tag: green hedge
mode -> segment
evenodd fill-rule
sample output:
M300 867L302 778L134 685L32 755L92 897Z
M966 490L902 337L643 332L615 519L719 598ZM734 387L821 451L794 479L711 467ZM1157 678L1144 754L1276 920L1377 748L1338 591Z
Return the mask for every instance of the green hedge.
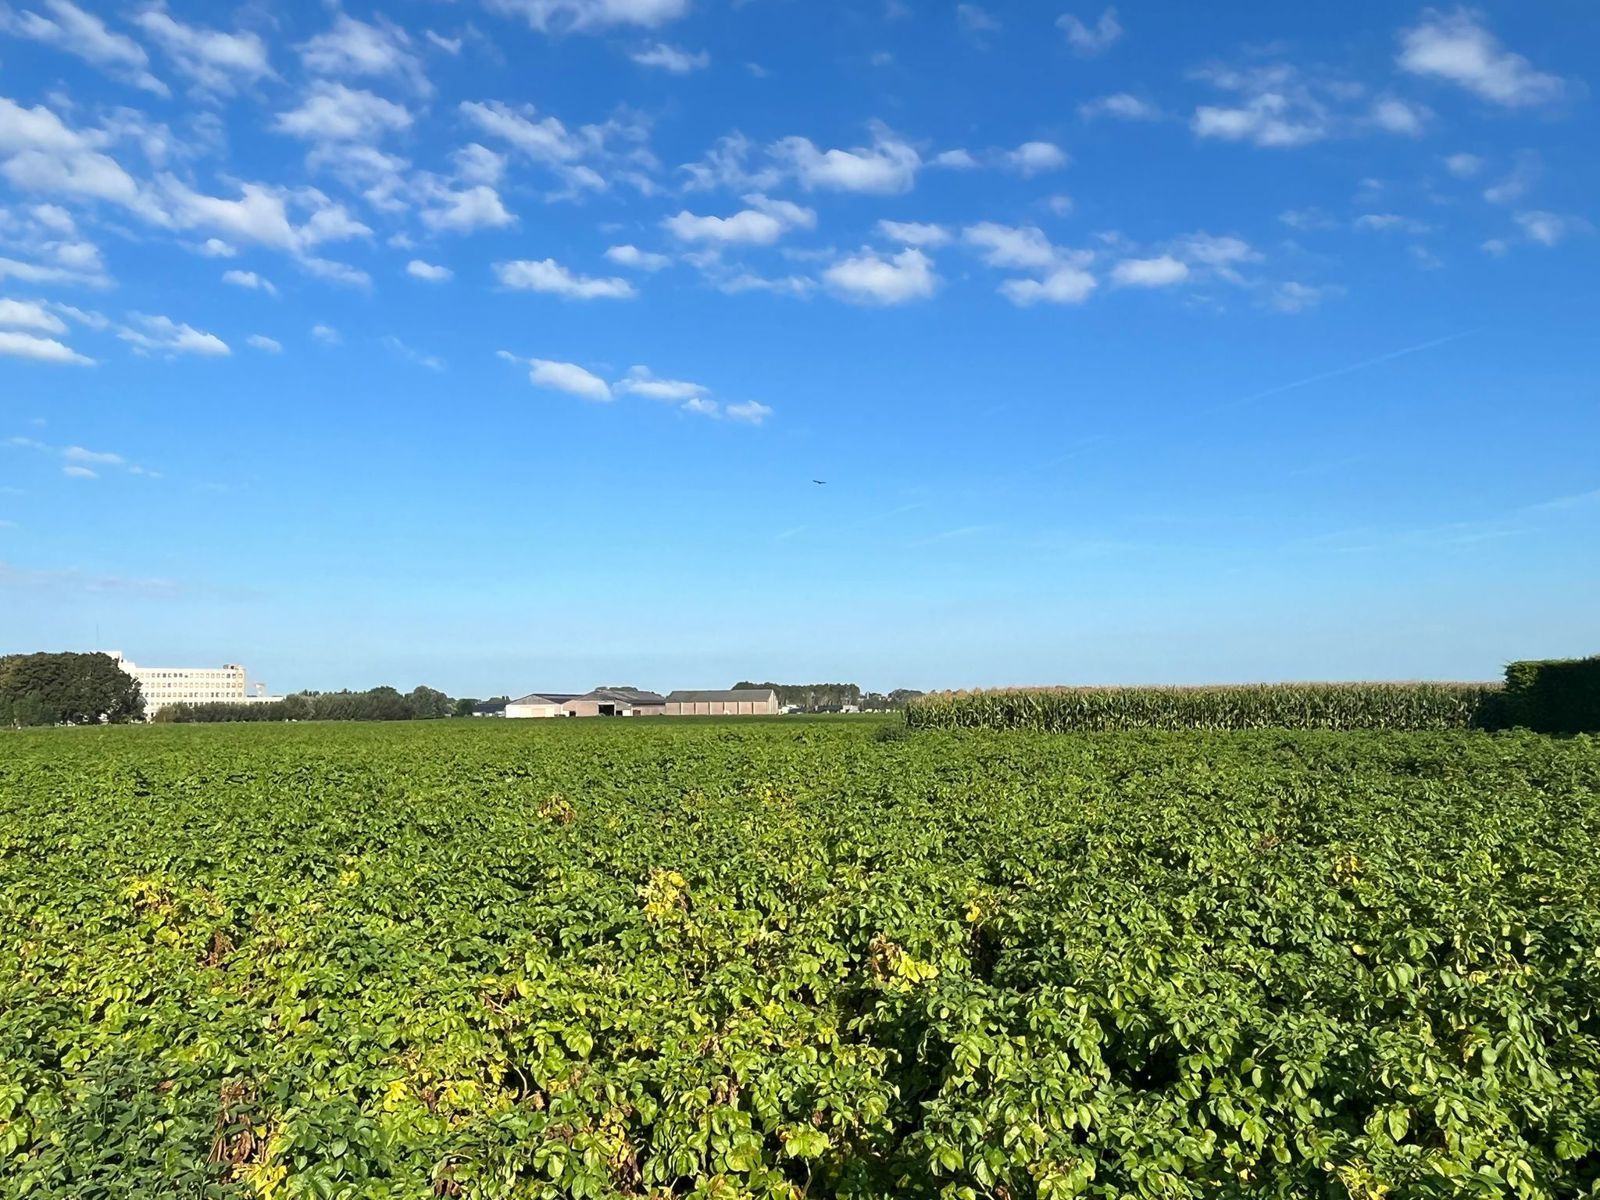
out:
M1182 730L1229 730L1267 728L1343 730L1444 730L1499 724L1496 714L1501 691L1497 685L1453 683L1316 683L1178 687L1073 688L942 693L911 702L906 713L911 728L1024 728L1063 732L1139 729Z
M1506 685L1502 701L1503 723L1549 733L1600 732L1600 655L1580 659L1519 661L1510 663L1506 669Z

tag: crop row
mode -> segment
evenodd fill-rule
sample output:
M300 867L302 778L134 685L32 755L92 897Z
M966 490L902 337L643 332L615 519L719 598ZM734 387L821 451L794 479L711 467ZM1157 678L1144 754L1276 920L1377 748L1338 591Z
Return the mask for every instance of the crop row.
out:
M481 1197L938 1197L956 1200L1091 1197L1595 1197L1600 1165L1600 750L1592 739L1468 733L1010 734L932 731L881 742L863 725L502 722L67 730L7 735L0 769L0 1197Z

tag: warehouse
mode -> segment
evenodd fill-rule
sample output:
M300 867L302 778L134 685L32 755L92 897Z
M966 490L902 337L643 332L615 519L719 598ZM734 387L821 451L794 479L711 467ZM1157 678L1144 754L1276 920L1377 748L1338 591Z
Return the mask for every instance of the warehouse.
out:
M561 706L566 715L573 717L615 716L625 717L662 715L665 711L665 701L659 694L628 687L601 687L584 695L570 698Z
M728 690L682 690L670 692L665 701L665 714L671 716L721 716L778 715L779 707L777 693L771 689L732 689Z
M515 700L510 701L505 705L503 715L507 718L517 719L562 717L567 715L563 707L567 702L576 698L576 694L547 692L527 695Z

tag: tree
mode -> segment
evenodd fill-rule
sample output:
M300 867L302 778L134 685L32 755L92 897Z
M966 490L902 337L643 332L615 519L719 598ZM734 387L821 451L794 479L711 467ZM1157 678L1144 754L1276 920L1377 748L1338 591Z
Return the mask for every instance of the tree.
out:
M15 724L64 724L125 723L143 718L144 703L138 682L105 653L66 653L21 654L0 658L0 716Z
M439 719L449 716L451 712L451 700L444 692L419 684L407 697L414 719Z
M472 718L475 707L480 702L474 698L459 698L454 702L453 716L460 718Z

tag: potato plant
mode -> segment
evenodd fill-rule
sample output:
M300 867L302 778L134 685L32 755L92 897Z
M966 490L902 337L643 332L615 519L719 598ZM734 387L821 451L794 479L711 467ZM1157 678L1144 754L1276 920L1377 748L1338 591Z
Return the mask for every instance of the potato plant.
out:
M1426 1197L1600 1197L1600 742L1517 733L1038 733L953 730L882 739L866 724L709 721L88 729L0 735L0 1197L704 1198Z

